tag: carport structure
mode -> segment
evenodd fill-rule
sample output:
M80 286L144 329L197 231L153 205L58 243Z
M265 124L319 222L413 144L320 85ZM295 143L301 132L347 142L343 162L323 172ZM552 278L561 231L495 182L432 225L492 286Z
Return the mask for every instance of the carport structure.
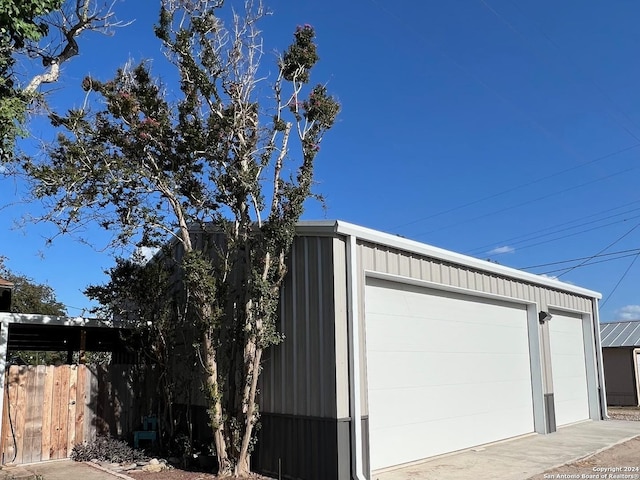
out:
M301 222L289 260L289 271L282 293L279 327L287 340L267 353L261 378L261 431L254 462L259 470L305 479L365 479L381 471L439 455L526 434L548 434L563 426L587 420L601 420L606 412L598 324L598 293L576 286L339 221Z

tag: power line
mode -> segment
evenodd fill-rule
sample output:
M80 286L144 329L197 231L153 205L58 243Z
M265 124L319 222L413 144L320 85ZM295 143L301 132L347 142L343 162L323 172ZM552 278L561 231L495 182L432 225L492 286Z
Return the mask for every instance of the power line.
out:
M511 107L514 111L527 119L539 131L559 145L568 153L580 160L584 160L583 156L579 154L540 123L524 110L488 84L478 76L444 51L442 47L434 41L427 38L422 32L415 29L393 12L389 10L376 0L370 1L389 17L393 18L404 27L405 31L409 32L429 46L464 74L476 82L503 102ZM511 192L520 188L540 182L561 174L590 164L640 146L640 143L599 158L545 177L533 181L481 199L431 215L392 227L391 230L411 225L455 211Z
M588 267L594 265L605 263L621 259L634 256L640 253L640 249L636 249L635 253L631 253L617 256L613 258L604 259L583 264L576 268ZM538 273L540 275L550 275L567 270L567 268L561 268Z
M632 167L627 169L577 185L555 192L507 207L480 215L451 224L426 232L421 233L417 235L418 237L444 230L467 223L485 218L511 210L543 200L574 190L617 176L635 169L636 167Z
M497 241L463 252L472 255L484 252L487 248L494 247L499 244L513 246L561 232L566 231L600 222L616 217L640 210L640 207L598 219L567 227L566 225L590 218L596 217L605 213L629 206L640 201L636 201L617 207L604 210L595 214L585 216L577 219L536 230L536 231ZM590 229L582 230L576 233L583 233L633 219L638 217L634 216L613 222ZM575 235L571 234L550 240L553 241ZM521 247L522 248L527 248L530 246ZM544 243L549 243L549 241L545 241ZM529 246L540 245L536 244Z
M588 161L539 178L534 180L517 185L504 190L448 209L393 227L394 229L408 226L460 210L497 197L502 196L520 189L534 185L564 174L621 154L640 147L640 143L609 153Z
M535 265L524 267L519 267L520 270L528 270L548 266L558 265L566 263L570 263L582 260L593 258L598 258L603 257L623 254L627 254L631 252L636 253L640 251L640 248L636 248L634 249L630 249L607 253L589 257L582 257L571 259L558 261ZM561 269L557 271L565 270ZM550 273L549 271L544 273Z
M633 227L613 242L600 251L596 254L589 258L594 258L598 255L601 254L623 239L630 234L637 228L640 226L640 222ZM565 272L558 275L558 278L566 274L583 265L590 260L584 260L583 262L577 265L570 268Z
M640 255L640 252L635 255L635 256L630 264L620 278L616 284L613 289L607 296L600 305L601 308L605 305L615 292L626 276L629 272L636 261Z
M518 247L517 250L522 250L550 243L589 232L601 229L606 227L638 218L640 218L640 214L635 216L631 217L590 228L585 229L575 232L557 237L552 238L535 243ZM513 247L514 245L546 236L547 235L542 235L537 237L519 242L512 243L509 246ZM576 226L571 228L577 228ZM499 253L493 255L499 255Z
M638 124L630 117L626 111L622 109L600 85L590 76L585 74L583 69L576 63L570 55L564 54L564 49L554 40L549 36L539 23L535 21L514 1L510 0L510 3L525 17L529 19L536 28L557 51L563 53L564 59L563 65L571 64L583 78L587 79L610 105L624 116L628 122L638 128ZM611 118L626 132L638 141L640 141L639 137L623 124L609 111L608 112ZM526 37L508 22L498 13L489 7L484 0L479 0L483 3L499 18L526 40Z

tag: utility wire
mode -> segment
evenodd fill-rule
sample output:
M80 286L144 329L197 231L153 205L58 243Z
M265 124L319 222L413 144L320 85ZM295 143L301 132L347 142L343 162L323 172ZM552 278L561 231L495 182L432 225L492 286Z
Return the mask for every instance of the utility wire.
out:
M578 71L579 75L588 80L606 101L616 110L621 113L631 125L640 128L637 123L633 120L625 110L620 107L606 91L591 76L587 75L584 71L573 59L570 55L566 55L563 48L554 40L550 37L537 21L533 20L516 2L510 0L510 3L525 17L526 17L556 50L563 53L564 59L563 65L572 65L574 69ZM623 124L609 111L608 113L614 121L616 123L631 136L640 142L639 137ZM517 32L522 38L527 38L508 22L498 13L493 9L488 6L485 0L479 0L483 3L497 16L513 30Z
M640 249L636 249L635 253L631 253L617 256L613 258L599 260L583 264L579 268L592 266L598 264L605 263L621 259L634 256L639 253L640 253ZM551 275L560 272L565 271L567 267L547 271L538 273L536 274L540 275Z
M613 289L607 296L600 305L600 309L601 308L605 305L615 292L624 279L631 269L634 264L637 260L640 255L640 251L638 254L636 254L632 261L616 284Z
M540 177L534 180L517 185L504 190L451 208L393 227L395 229L405 227L460 210L513 192L548 180L570 172L621 154L640 147L639 143L601 156L569 168L564 169L551 174Z
M529 114L491 86L481 78L445 52L443 48L434 41L427 38L422 32L417 30L393 12L386 8L377 0L370 1L387 15L403 26L405 30L429 46L469 78L476 82L504 103L509 106L517 113L528 119L531 125L557 144L574 157L582 161L584 157L578 153L537 121ZM526 186L538 183L566 172L573 170L638 147L640 143L631 146L570 168L557 173L549 175L525 184L514 187L502 192L449 209L396 226L390 229L401 228L449 213L505 194Z
M625 254L632 252L636 253L640 252L640 248L636 248L634 249L630 249L607 253L589 257L582 257L566 260L557 261L553 262L535 265L524 267L519 267L520 270L528 270L542 267L558 265L566 263L570 263L593 258L597 258L616 255Z
M478 220L511 210L543 200L574 190L623 174L635 169L636 167L632 167L627 169L577 185L555 192L507 207L489 212L451 224L426 232L415 235L418 237L445 230L463 224Z
M633 231L640 226L640 222L633 227L617 239L591 257L589 258L596 258L594 257L601 254L633 232ZM558 275L558 278L565 275L588 262L590 260L584 260L584 261L575 266L571 267L565 272Z
M530 248L546 244L585 233L601 229L606 227L633 219L640 218L640 214L629 218L628 218L598 226L577 231L572 233L526 245L517 247L518 251ZM518 243L524 243L522 242L516 242L511 244L510 246L518 245ZM493 255L498 255L501 253L493 253ZM525 240L528 241L535 239Z
M640 202L640 201L635 201L620 207L616 207L570 221L558 224L531 232L506 239L493 242L464 252L471 255L483 253L488 248L498 245L506 245L513 246L566 231L589 225L607 220L640 210L640 207L598 219L567 227L566 225L590 218ZM637 216L633 216L593 228L593 229L581 230L577 233L582 233L637 218ZM559 239L566 238L566 236L556 238Z

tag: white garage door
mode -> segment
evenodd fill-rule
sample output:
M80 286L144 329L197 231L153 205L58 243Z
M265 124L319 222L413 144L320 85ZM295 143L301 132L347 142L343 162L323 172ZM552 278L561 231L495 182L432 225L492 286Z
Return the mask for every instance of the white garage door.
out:
M365 314L371 469L376 470L527 433L534 432L532 395L526 310L524 306L438 291L369 278L366 285Z
M588 390L587 385L585 351L583 331L583 322L581 317L563 315L554 313L549 323L552 373L554 394L556 425L560 426L590 418L589 417Z

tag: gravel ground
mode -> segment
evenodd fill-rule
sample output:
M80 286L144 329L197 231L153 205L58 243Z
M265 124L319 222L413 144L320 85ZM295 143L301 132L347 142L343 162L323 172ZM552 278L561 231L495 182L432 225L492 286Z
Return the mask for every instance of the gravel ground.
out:
M633 421L640 421L640 407L608 407L608 412L609 416L613 419Z

